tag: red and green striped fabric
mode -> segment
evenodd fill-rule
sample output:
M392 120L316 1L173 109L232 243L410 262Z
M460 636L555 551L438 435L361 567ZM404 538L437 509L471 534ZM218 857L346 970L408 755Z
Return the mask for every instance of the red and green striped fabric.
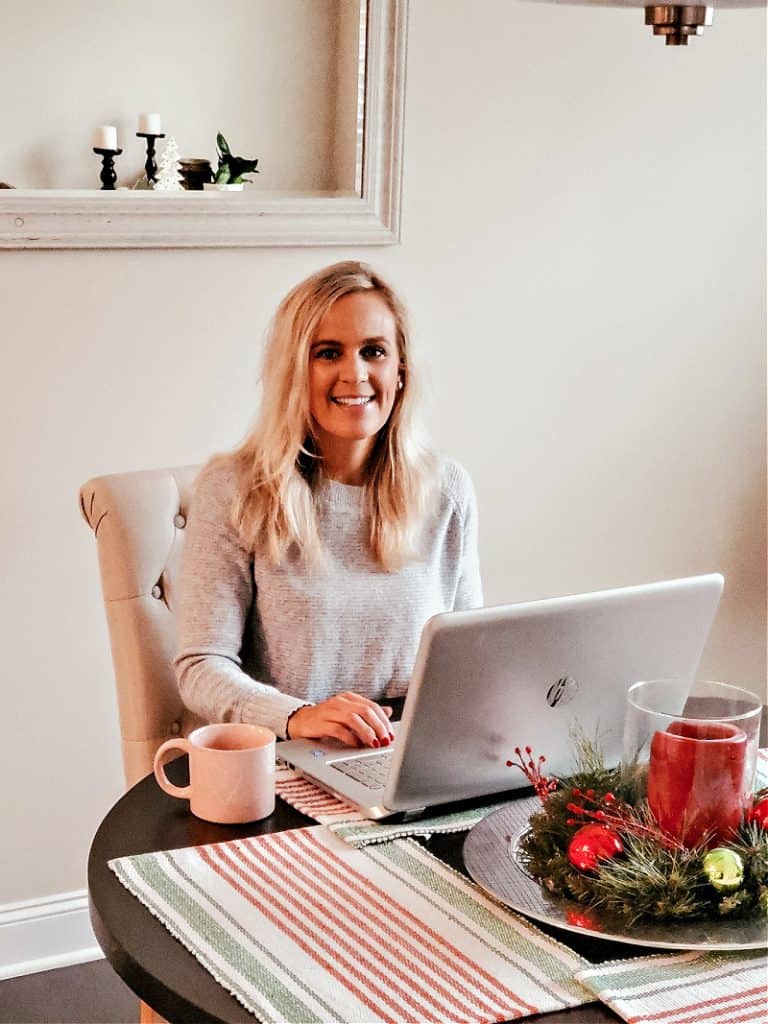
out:
M321 789L309 780L290 769L279 769L276 774L276 789L278 796L302 813L327 826L342 839L354 846L364 846L407 836L427 836L437 833L467 831L494 810L504 805L504 802L488 804L481 807L449 813L428 814L416 820L394 824L369 820L357 811L355 807ZM529 801L532 814L539 805L535 797Z
M577 972L577 977L629 1024L764 1024L768 1018L766 1003L766 985L768 981L768 964L764 951L729 953L686 952L678 955L664 955L613 962Z
M276 791L278 796L291 806L322 824L329 824L339 821L363 821L363 817L354 806L322 789L292 769L278 767L276 774Z
M238 1001L263 1022L343 1022L378 1021L485 1022L509 1020L591 1001L593 997L572 975L588 962L502 906L412 840L397 840L363 849L352 848L320 826L208 846L123 858L109 864L119 879Z

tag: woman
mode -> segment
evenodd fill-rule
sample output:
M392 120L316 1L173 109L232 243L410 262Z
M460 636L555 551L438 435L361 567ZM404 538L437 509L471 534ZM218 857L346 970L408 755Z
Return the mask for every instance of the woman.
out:
M470 478L456 462L438 459L417 441L413 420L415 390L405 310L391 288L366 265L346 261L324 269L292 289L278 308L265 353L262 404L255 428L236 452L215 458L201 471L189 519L182 569L177 674L183 703L209 721L242 721L266 725L283 738L332 736L349 745L385 746L391 743L390 710L378 701L406 693L423 625L435 613L482 604L477 552L476 506Z

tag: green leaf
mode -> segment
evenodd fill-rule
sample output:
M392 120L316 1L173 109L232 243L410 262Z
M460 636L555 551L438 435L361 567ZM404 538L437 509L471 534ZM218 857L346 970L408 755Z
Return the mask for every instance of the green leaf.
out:
M255 171L258 160L251 160L236 156L230 156L228 162L233 178L238 178L245 174Z
M228 144L225 138L220 131L217 135L217 145L219 149L223 155L230 155L230 149Z

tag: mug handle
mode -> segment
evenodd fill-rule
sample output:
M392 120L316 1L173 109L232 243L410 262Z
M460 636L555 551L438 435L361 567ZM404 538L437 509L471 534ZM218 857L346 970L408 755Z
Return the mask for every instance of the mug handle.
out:
M165 741L158 749L154 758L153 769L156 780L161 788L170 795L184 799L191 799L191 784L184 787L179 787L171 783L166 774L162 760L166 752L175 749L190 753L192 746L187 739L182 737Z

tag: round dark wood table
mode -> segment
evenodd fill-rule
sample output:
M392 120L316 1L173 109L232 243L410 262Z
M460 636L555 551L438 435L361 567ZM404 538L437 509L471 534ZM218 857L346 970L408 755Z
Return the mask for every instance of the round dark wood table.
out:
M133 895L123 887L107 865L109 860L124 856L219 842L316 824L279 799L274 814L264 821L243 826L219 826L199 820L190 813L187 802L170 797L159 788L153 776L148 776L126 793L107 814L94 837L88 859L88 884L91 921L100 946L111 965L137 996L170 1022L254 1022L255 1018L233 998ZM642 954L645 950L551 930L551 934L594 962ZM600 1003L528 1018L548 1024L594 1024L621 1019ZM439 858L464 872L461 851L465 834L435 835L425 845ZM180 786L189 782L186 755L167 765L168 778Z

